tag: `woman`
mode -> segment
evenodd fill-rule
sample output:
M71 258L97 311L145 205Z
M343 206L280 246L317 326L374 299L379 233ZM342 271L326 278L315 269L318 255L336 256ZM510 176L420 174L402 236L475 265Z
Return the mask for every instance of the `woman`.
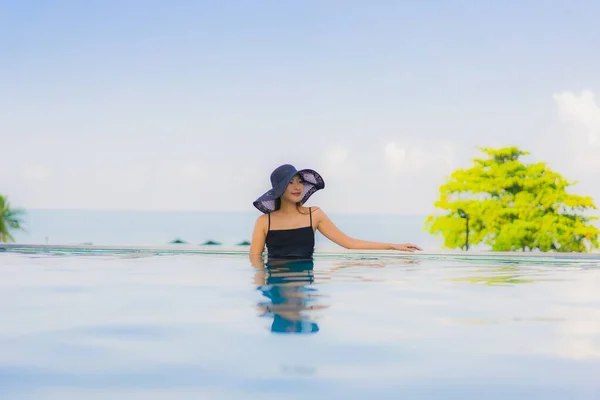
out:
M349 237L337 228L324 212L318 207L304 207L303 205L313 193L325 187L323 179L316 171L309 169L297 170L293 165L285 164L275 169L270 176L272 188L252 203L257 209L264 213L256 221L252 238L250 250L250 257L254 260L261 258L266 244L269 259L312 259L315 241L315 231L319 230L324 236L340 246L349 249L397 250L413 252L421 249L413 244L396 244L366 241Z

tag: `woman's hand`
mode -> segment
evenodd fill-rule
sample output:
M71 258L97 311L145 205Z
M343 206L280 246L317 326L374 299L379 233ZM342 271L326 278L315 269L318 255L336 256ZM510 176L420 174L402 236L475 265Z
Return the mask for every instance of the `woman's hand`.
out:
M420 250L422 250L420 247L414 244L408 243L404 243L406 244L396 244L392 245L392 249L395 250L405 251L412 252Z

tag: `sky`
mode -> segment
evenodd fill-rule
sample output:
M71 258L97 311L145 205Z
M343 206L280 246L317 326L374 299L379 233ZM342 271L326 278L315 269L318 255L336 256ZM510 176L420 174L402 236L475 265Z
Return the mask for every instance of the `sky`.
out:
M270 188L269 173L283 162L320 171L327 186L308 202L336 213L382 213L420 215L433 212L439 186L456 169L470 166L480 147L518 146L532 153L524 161L543 161L578 184L571 191L600 200L600 47L600 3L595 1L332 1L83 1L0 1L0 193L7 194L12 205L27 208L150 210L253 211L252 201Z

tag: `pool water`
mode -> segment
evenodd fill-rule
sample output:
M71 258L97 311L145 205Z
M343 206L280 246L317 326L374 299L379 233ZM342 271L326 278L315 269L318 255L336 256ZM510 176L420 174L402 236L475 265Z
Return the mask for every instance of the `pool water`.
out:
M0 399L310 399L489 398L600 399L600 267L589 265L531 265L519 263L385 259L326 259L275 266L265 269L253 267L245 257L210 255L60 255L0 253Z

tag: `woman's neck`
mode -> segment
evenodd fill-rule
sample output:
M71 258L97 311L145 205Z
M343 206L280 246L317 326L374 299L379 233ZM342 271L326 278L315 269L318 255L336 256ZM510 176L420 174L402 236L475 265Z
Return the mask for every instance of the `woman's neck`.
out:
M297 213L298 209L297 204L288 202L282 201L280 206L279 211L284 214L290 214Z

